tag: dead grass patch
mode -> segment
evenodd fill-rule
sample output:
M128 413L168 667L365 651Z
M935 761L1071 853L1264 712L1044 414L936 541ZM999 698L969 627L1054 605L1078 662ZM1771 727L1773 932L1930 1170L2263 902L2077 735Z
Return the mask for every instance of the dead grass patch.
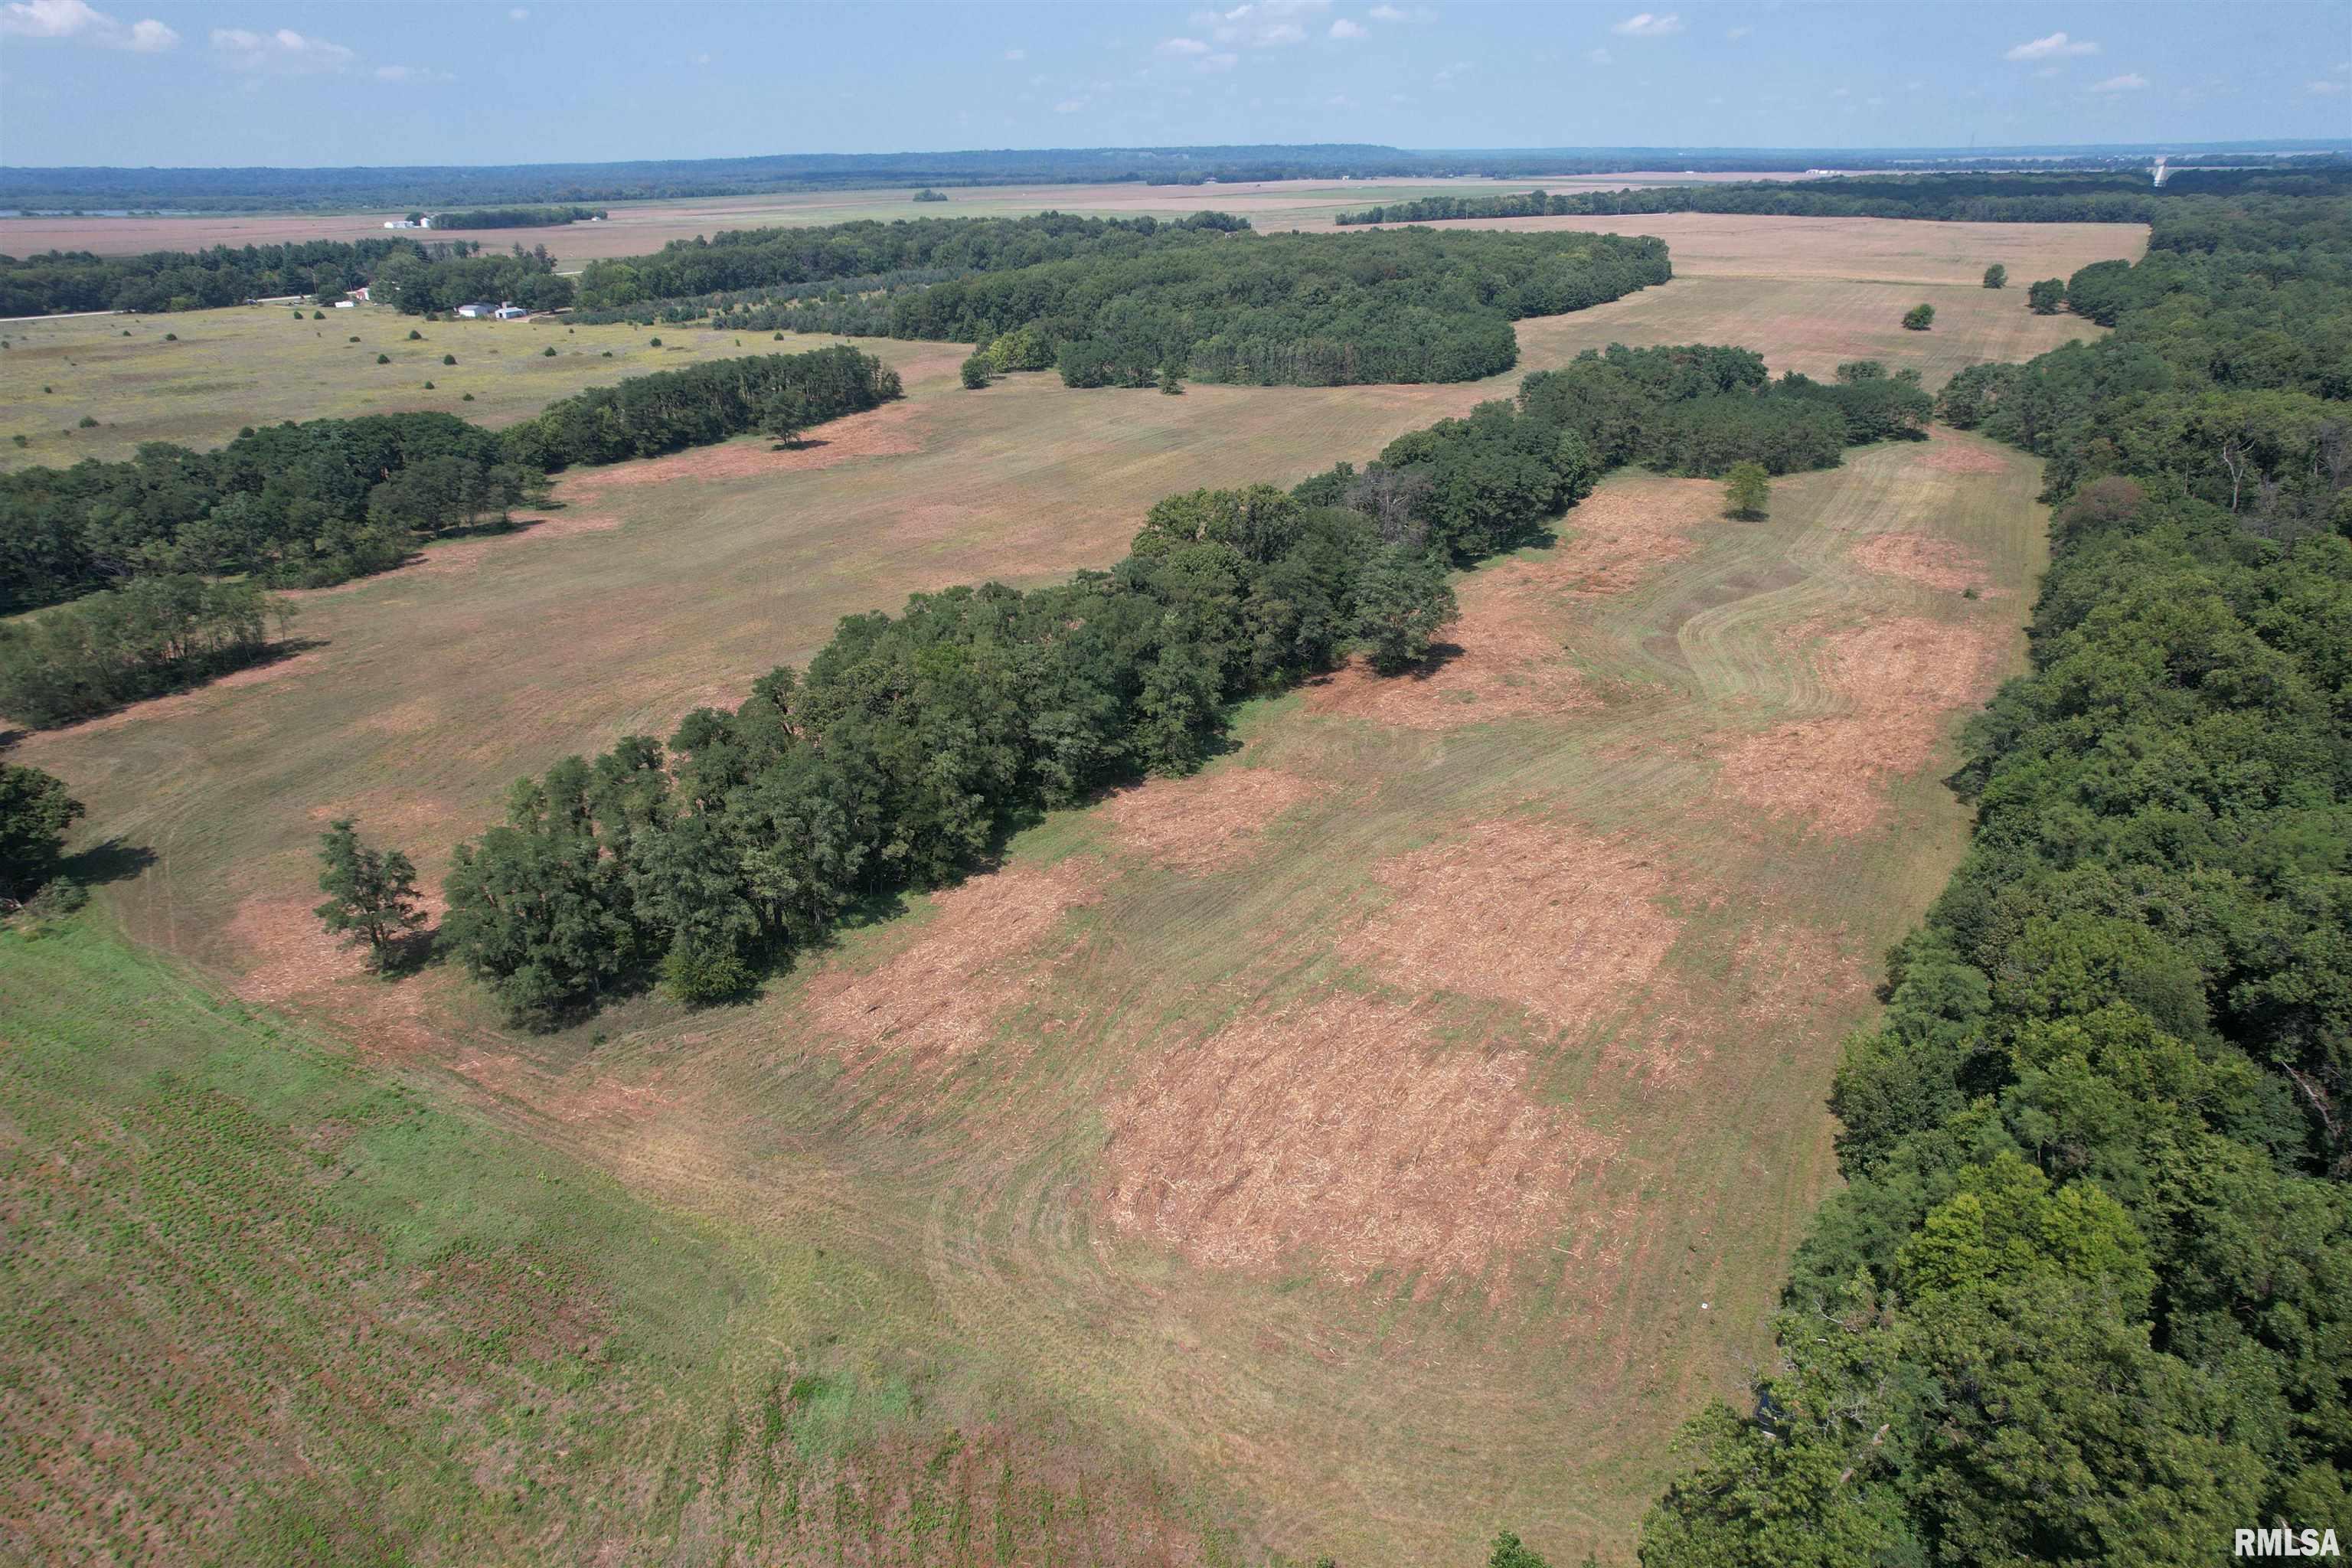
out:
M1203 1268L1261 1269L1304 1259L1327 1277L1353 1286L1380 1272L1408 1280L1417 1300L1458 1279L1484 1282L1492 1300L1501 1297L1511 1261L1563 1226L1585 1170L1610 1154L1610 1141L1527 1093L1525 1054L1439 1049L1411 1009L1337 993L1290 1012L1250 1015L1200 1044L1175 1051L1105 1114L1111 1130L1096 1190L1097 1207L1116 1233L1165 1246Z
M1095 902L1099 893L1087 867L1066 861L1047 869L1013 868L974 878L932 896L933 913L912 943L871 973L858 975L838 968L813 979L806 994L830 1050L860 1071L886 1059L941 1074L991 1039L998 1015L1024 994L1048 984L1054 965L1031 963L1033 950L1046 939L1067 910Z
M1983 560L1955 542L1921 532L1890 531L1867 535L1853 547L1850 558L1864 571L1906 580L1937 591L1959 593L1974 588L1982 596L1993 596Z
M1278 769L1231 767L1181 780L1155 780L1117 792L1101 807L1102 816L1113 826L1120 847L1164 867L1187 871L1211 870L1244 858L1258 845L1267 824L1296 805L1323 792L1327 785Z
M1413 993L1443 990L1514 1003L1559 1029L1580 1029L1624 1006L1653 976L1678 935L1683 923L1657 902L1671 884L1669 869L1648 852L1624 841L1601 838L1574 827L1513 819L1481 823L1454 838L1392 858L1376 874L1391 894L1389 903L1347 939L1347 949L1387 983Z
M923 441L915 426L921 405L903 398L876 409L850 415L811 428L802 444L780 449L766 437L735 440L654 458L571 472L560 479L553 493L570 506L592 502L616 489L685 481L719 482L826 468L857 458L912 454L922 450Z
M1318 712L1365 719L1402 729L1444 729L1501 718L1559 716L1600 705L1566 650L1575 605L1582 599L1624 593L1663 565L1687 556L1699 547L1692 531L1721 510L1719 489L1703 480L1656 480L1607 488L1590 497L1563 521L1566 541L1540 556L1507 561L1468 577L1458 587L1461 615L1435 656L1418 669L1383 678L1360 660L1308 686L1307 701Z
M1932 432L1930 439L1912 460L1913 465L1937 472L1962 475L2001 473L2009 465L1999 454Z
M1886 813L1883 782L1924 767L1941 738L1947 714L1979 703L1990 693L2000 659L2000 639L1986 627L1901 616L1836 632L1822 639L1824 679L1846 711L1780 726L1735 743L1725 756L1718 790L1771 817L1800 817L1831 837L1851 836L1877 826ZM1792 628L1790 643L1809 641L1818 622Z

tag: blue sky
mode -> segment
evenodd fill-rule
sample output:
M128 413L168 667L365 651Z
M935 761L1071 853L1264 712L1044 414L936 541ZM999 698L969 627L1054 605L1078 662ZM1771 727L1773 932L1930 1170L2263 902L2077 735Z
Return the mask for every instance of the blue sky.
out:
M1889 146L2352 136L2352 3L1831 3L1451 4L1416 0L1230 0L1226 3L752 5L368 0L364 3L0 0L0 162L19 164L331 164L484 163L823 152L1263 142L1375 142L1418 147L1567 145Z

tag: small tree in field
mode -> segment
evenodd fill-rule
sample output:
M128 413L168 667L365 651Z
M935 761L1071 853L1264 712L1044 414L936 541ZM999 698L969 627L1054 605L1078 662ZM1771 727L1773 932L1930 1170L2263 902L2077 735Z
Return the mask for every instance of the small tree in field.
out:
M795 446L810 424L806 403L799 394L786 391L772 398L762 410L761 429L781 446Z
M1769 477L1763 466L1754 461L1743 461L1734 465L1727 475L1725 492L1727 515L1742 520L1758 520L1767 515L1769 504Z
M2033 313L2041 315L2057 314L2064 302L2065 284L2062 279L2049 279L2033 282L2029 288L2029 305Z
M2005 288L2007 278L2006 267L1998 263L1986 268L1983 277L1983 287L1989 289L2000 289Z
M1931 304L1922 303L1913 308L1903 316L1902 324L1905 329L1916 331L1925 331L1931 329L1936 309Z
M975 352L961 363L960 373L962 387L972 390L983 389L991 384L993 364L984 349Z
M1160 393L1169 395L1182 395L1184 389L1177 371L1172 364L1162 366L1159 375L1158 386Z
M400 938L424 922L425 917L417 903L414 866L402 851L377 851L358 838L354 819L340 819L321 837L320 888L330 897L314 910L331 932L366 942L370 967L381 973L391 965Z

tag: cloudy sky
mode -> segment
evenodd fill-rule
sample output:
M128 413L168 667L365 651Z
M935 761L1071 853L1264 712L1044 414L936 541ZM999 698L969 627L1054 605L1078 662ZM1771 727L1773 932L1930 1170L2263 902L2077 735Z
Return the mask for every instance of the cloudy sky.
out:
M1437 147L1685 145L1838 147L2352 137L2352 0L2205 3L1743 3L1639 11L1626 5L1258 0L1214 7L1158 3L770 5L243 0L226 5L100 0L0 0L0 163L17 164L395 164L588 161L800 152L1322 141Z

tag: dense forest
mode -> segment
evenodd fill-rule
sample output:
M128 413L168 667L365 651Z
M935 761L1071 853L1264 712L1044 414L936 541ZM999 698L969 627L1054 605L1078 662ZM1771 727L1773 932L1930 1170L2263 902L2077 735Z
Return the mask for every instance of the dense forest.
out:
M1697 173L1800 172L1815 167L1899 169L1958 163L1972 168L2144 167L2157 153L2223 154L2233 163L2292 165L2315 153L2341 153L2340 142L2315 146L2308 153L2266 142L1886 151L1643 147L1408 150L1375 144L1272 144L782 155L597 163L352 168L0 168L0 207L33 211L117 210L280 211L574 203L879 186L946 187L978 184L1135 183L1179 184L1289 179L1479 176L1510 178L1667 169Z
M1054 212L1016 218L924 218L722 231L712 237L673 241L650 256L590 262L580 278L580 305L594 310L776 285L798 285L921 268L966 273L1012 270L1052 261L1106 254L1128 256L1195 234L1247 230L1247 220L1205 210L1181 220L1090 218Z
M632 736L593 762L575 757L513 787L504 821L457 850L441 939L522 1026L551 1026L655 983L692 1002L745 991L766 966L821 936L844 911L900 889L938 887L979 866L1009 822L1147 772L1186 773L1211 754L1232 702L1327 669L1357 650L1383 672L1412 668L1453 612L1447 570L1530 542L1614 462L1649 457L1654 427L1683 420L1727 432L1706 447L1727 461L1772 448L1780 425L1742 419L1741 409L1787 407L1843 435L1849 420L1900 436L1927 416L1926 395L1873 365L1848 366L1846 386L1894 389L1848 395L1766 380L1760 358L1743 351L1691 345L1589 355L1564 372L1528 377L1520 395L1400 437L1361 470L1345 463L1295 488L1195 491L1162 500L1116 567L1025 593L993 584L915 596L900 616L851 616L803 670L772 670L737 709L696 710L668 741ZM1805 464L1839 461L1835 438Z
M1979 173L1672 186L1620 191L1468 196L1437 195L1341 214L1333 220L1341 226L1538 216L1644 215L1683 212L1807 216L1860 216L1955 221L2152 223L2199 196L2273 194L2318 195L2352 190L2352 165L2333 163L2291 171L2183 169L2158 188L2142 174L1990 174Z
M448 414L417 413L318 420L249 430L210 454L152 442L128 462L85 461L68 468L31 468L0 475L0 613L75 601L0 628L0 712L30 724L60 724L132 699L191 684L265 654L260 585L316 586L399 565L420 542L478 525L505 526L510 510L557 468L650 456L760 429L796 430L898 397L897 373L845 345L804 353L731 359L636 377L558 401L527 422L494 434Z
M708 319L719 331L804 331L983 343L1021 333L1024 345L1015 368L1056 367L1071 386L1150 385L1164 373L1211 381L1292 385L1472 380L1506 371L1517 362L1513 320L1583 309L1671 277L1665 247L1654 239L1576 235L1255 236L1242 220L1205 212L1182 221L1082 219L1056 214L1024 219L935 219L754 231L670 245L655 257L591 265L580 282L583 305L635 308L644 320ZM871 288L812 289L853 276ZM954 269L947 279L911 268Z
M1832 1097L1843 1179L1797 1251L1779 1321L1780 1358L1745 1414L1716 1405L1688 1430L1698 1461L1651 1513L1640 1552L1645 1568L1920 1563L2194 1564L2226 1560L2234 1530L2272 1524L2352 1530L2352 201L2255 192L2159 206L2147 258L2075 275L2075 307L2116 331L2018 365L1979 367L1945 392L1944 415L2045 458L2054 556L2032 619L2032 666L1968 729L1957 785L1979 813L1970 849L1928 918L1891 952L1884 1021L1848 1041Z
M0 314L23 316L110 310L156 313L215 308L287 295L332 300L372 281L383 300L418 314L483 298L521 300L536 309L555 309L572 302L572 280L556 276L544 247L527 253L518 244L510 255L484 254L478 242L394 237L348 242L320 241L110 258L55 251L23 258L0 257Z

